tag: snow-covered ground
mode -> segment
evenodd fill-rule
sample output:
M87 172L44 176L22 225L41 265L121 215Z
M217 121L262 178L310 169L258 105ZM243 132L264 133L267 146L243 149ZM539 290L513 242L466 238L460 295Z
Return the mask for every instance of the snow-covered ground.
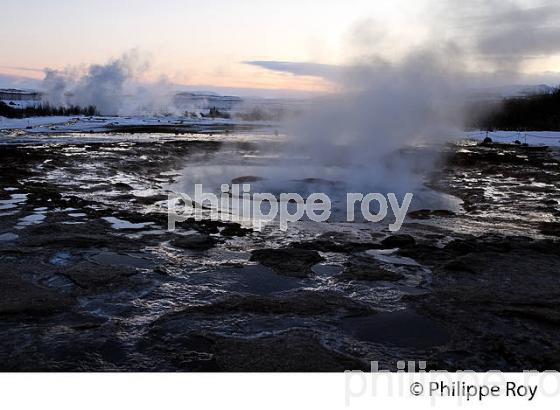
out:
M491 138L494 142L512 143L516 141L533 145L560 146L560 131L528 131L524 132L510 131L494 131L490 132L478 130L474 131L465 131L464 133L457 135L458 138L462 138L478 140L482 141L487 137Z
M111 126L123 126L140 125L155 126L159 125L164 126L215 125L228 125L249 124L249 123L233 119L209 118L189 118L177 116L96 116L92 117L78 116L46 116L48 117L10 118L0 117L0 133L7 133L12 131L23 130L27 133L92 132L90 131L98 132L109 131ZM265 122L259 122L258 125L271 125L271 123Z
M48 116L46 117L33 117L18 119L0 117L0 136L12 134L19 131L21 136L21 130L27 134L49 134L103 132L110 132L113 126L145 125L150 126L189 126L230 125L251 124L261 126L276 126L280 124L269 122L248 122L234 119L208 118L190 118L179 116L95 116L91 117L79 116ZM481 141L488 136L495 142L511 143L518 141L532 145L543 145L560 147L560 131L529 131L525 132L505 131L494 131L490 132L479 130L471 130L455 135L453 139L472 139Z

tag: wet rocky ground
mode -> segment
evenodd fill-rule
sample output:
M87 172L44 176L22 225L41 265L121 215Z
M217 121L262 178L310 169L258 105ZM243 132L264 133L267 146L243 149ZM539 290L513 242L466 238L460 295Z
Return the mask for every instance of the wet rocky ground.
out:
M184 174L196 174L197 166L218 162L224 165L224 178L228 181L245 176L226 172L233 158L252 163L268 142L243 140L232 138L170 138L153 141L125 139L87 143L76 141L0 145L0 370L15 371L338 371L369 368L370 361L378 361L381 368L394 369L398 360L426 360L429 368L485 370L560 369L560 279L560 172L557 152L519 145L461 144L442 147L440 165L426 183L433 189L462 199L463 210L418 209L410 213L398 235L374 224L354 223L295 224L285 233L268 226L259 232L232 222L185 220L173 231L167 230L167 194Z

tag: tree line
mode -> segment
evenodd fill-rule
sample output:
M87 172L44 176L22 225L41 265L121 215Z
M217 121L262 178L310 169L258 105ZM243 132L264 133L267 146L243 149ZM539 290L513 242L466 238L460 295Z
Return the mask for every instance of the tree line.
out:
M560 89L556 89L553 93L541 94L525 97L507 98L499 102L472 103L469 110L470 117L467 123L470 127L492 131L493 130L522 131L560 131Z
M53 106L47 103L38 105L21 108L16 108L0 101L0 116L11 118L22 118L39 116L66 116L81 115L90 116L99 115L96 107L92 105L85 107L75 105L65 106Z

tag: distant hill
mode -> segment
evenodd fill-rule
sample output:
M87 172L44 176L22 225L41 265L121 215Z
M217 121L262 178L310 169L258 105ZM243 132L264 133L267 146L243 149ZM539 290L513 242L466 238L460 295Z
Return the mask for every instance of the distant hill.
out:
M176 107L183 110L208 110L212 108L222 111L231 111L236 106L242 103L242 98L235 96L225 96L212 92L197 92L185 91L174 94L173 102Z
M41 85L41 81L33 78L17 76L8 74L0 73L0 88L7 88L30 89L38 89Z
M494 130L525 131L529 130L538 131L560 131L560 89L546 86L538 86L541 88L534 88L534 93L491 101L473 101L469 107L469 113L468 126L481 129ZM535 92L540 90L540 93Z
M537 95L553 93L557 88L544 84L539 84L537 85L510 85L495 87L488 87L471 90L470 94L470 98L477 101L484 100L501 100L505 98L526 97Z

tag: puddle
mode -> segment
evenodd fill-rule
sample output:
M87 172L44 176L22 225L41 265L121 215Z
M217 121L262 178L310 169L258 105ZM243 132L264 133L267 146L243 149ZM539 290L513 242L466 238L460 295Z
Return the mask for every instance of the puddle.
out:
M6 242L13 241L19 238L19 235L12 233L9 232L9 233L0 234L0 242Z
M153 222L141 223L131 223L131 222L114 217L103 217L104 220L110 223L112 228L115 229L143 229L146 227L154 224Z
M7 210L16 208L19 204L26 202L27 198L27 194L12 194L9 199L4 200L0 200L0 210Z
M383 312L371 316L363 317L353 317L344 319L342 325L342 329L358 340L362 340L376 343L389 344L405 347L424 348L445 344L449 339L449 334L441 327L433 321L410 310L406 310L389 313Z
M95 254L88 258L94 262L103 265L120 265L129 266L137 268L149 268L153 266L153 261L140 257L133 256L129 255L112 252L102 252Z
M16 229L23 229L24 227L42 223L46 218L46 215L43 213L36 213L24 217L18 220L18 222L16 226Z
M128 238L133 239L139 239L146 235L165 235L168 231L156 229L151 229L153 230L141 231L130 234L129 234L124 235Z
M71 263L72 259L72 256L70 252L66 251L60 251L62 252L57 252L49 261L50 264L57 266L65 266Z
M55 274L39 280L40 284L47 287L61 289L61 290L66 289L71 289L75 286L73 282L67 278L61 275Z
M422 266L417 262L411 258L394 255L399 249L376 250L369 250L365 251L366 254L373 257L377 260L384 263L396 265L409 266Z
M0 212L0 217L7 216L9 216L17 214L19 211L15 210L17 211L10 211L4 212Z
M301 279L286 277L277 274L270 269L259 265L250 265L237 268L230 268L198 274L192 277L192 282L209 285L223 286L230 291L248 293L260 295L268 295L273 293L297 288L301 286Z

